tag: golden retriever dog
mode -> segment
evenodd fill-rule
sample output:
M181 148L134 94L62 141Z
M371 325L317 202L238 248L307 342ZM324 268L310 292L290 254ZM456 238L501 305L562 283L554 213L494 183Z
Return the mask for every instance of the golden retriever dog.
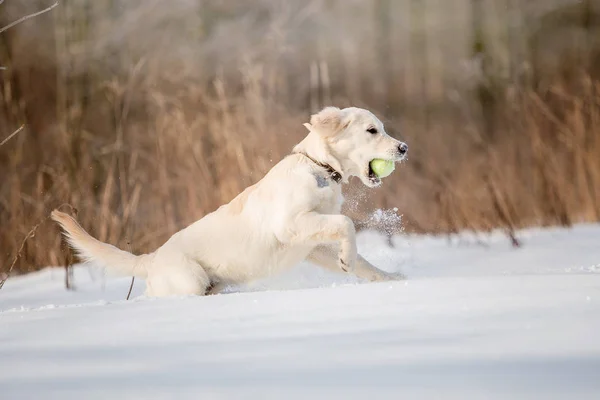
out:
M380 281L402 279L402 274L391 274L378 269L357 254L354 224L350 218L341 214L342 186L352 176L359 177L366 186L373 188L382 182L371 169L370 162L375 158L400 161L406 156L408 145L388 136L380 119L365 109L328 107L311 117L310 123L303 124L310 132L288 155L271 169L262 180L246 189L229 203L173 235L169 240L154 252L137 256L91 237L70 215L54 210L51 217L62 226L69 243L84 261L90 261L121 274L139 277L146 280L146 296L197 295L217 293L228 285L248 282L291 267L304 260L335 271L342 270L369 281Z

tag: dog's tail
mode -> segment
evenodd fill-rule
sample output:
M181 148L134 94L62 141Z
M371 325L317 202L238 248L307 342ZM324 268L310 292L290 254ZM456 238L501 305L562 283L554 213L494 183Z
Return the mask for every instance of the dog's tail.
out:
M85 231L74 218L67 214L56 210L51 213L51 218L59 224L63 229L68 242L75 251L85 262L92 261L115 272L120 275L133 276L143 278L147 278L148 259L149 255L143 255L137 256L100 241L94 238Z

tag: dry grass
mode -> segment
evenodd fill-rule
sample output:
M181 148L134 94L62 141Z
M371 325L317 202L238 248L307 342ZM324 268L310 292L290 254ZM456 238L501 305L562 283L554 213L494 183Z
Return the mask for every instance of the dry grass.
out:
M264 13L255 15L260 26L269 25L267 30L256 33L252 21L237 18L234 12L243 2L229 8L218 1L201 2L225 21L226 32L207 25L196 26L186 19L157 36L145 37L127 24L117 33L115 24L141 18L145 23L139 30L170 22L171 14L152 24L153 7L121 15L113 25L102 19L93 24L96 9L88 10L85 2L65 1L71 8L57 8L54 20L42 19L37 27L54 33L48 41L26 34L33 26L26 22L0 46L3 61L0 124L9 133L25 122L26 129L0 148L0 271L7 271L18 252L22 255L15 264L15 271L26 272L48 265L65 265L67 254L55 226L44 222L29 241L23 241L34 225L45 219L52 209L66 202L78 209L78 219L96 238L136 252L153 250L175 232L228 201L247 186L257 181L305 135L303 125L313 108L326 104L366 106L385 118L390 131L410 144L410 159L376 191L367 191L354 181L349 189L347 210L358 222L378 207L399 209L408 231L450 233L465 229L485 231L501 227L517 245L514 230L523 226L563 224L600 220L600 86L584 70L573 67L569 80L556 75L543 88L506 82L494 92L493 115L485 117L470 88L453 89L458 95L442 102L429 103L426 115L422 99L400 98L401 87L389 82L388 100L381 102L382 82L378 64L365 65L363 55L328 47L341 32L323 31L320 22L321 2L310 2L298 9L276 2L279 8L269 8L263 0ZM296 39L309 28L326 39L321 50L310 47L315 33L308 32L303 40ZM189 43L189 31L198 33L196 48ZM116 44L129 52L113 54ZM391 69L392 78L407 71ZM72 17L80 12L87 16L83 20ZM57 52L48 55L49 42ZM236 42L223 44L222 37Z

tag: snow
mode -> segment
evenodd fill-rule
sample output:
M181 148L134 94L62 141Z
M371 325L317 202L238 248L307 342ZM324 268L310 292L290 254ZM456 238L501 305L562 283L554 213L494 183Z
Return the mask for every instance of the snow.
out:
M600 225L581 225L571 229L526 230L518 234L524 246L515 250L499 232L490 236L468 234L447 238L402 235L394 237L394 248L388 247L386 238L372 231L359 234L359 249L367 259L389 271L402 271L410 278L403 282L366 284L346 275L327 272L306 264L290 272L254 284L230 289L232 293L214 296L159 299L143 298L143 282L135 282L133 300L125 301L130 279L107 279L100 270L82 266L75 269L75 291L65 291L63 270L50 268L30 275L9 279L0 294L0 385L3 399L61 398L194 399L231 398L330 398L507 399L600 399Z

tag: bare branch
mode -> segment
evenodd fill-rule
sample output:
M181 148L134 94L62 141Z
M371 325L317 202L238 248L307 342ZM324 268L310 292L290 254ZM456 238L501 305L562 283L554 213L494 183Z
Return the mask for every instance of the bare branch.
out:
M17 20L2 28L0 28L0 33L1 33L17 25L18 24L27 20L35 17L47 12L56 7L59 3L57 0L55 3L47 8L32 14L27 15ZM0 4L2 4L4 0L1 0Z
M0 66L0 72L2 70L6 70L6 67L4 67ZM0 6L4 1L5 0L0 0Z
M0 147L4 145L6 143L13 137L23 130L25 126L26 125L23 125L20 127L14 132L1 142L0 143Z
M131 295L135 280L135 277L132 277L131 283L129 289L126 299L127 300L129 300ZM127 243L129 252L131 252L131 246L129 240Z
M132 277L132 279L129 290L127 295L126 300L129 300L130 298L131 292L132 294L132 289L134 285L135 279L135 277Z
M12 271L23 251L26 243L30 238L34 237L37 230L41 225L49 219L49 216L44 218L29 231L23 240L5 276L0 279L0 289L2 289L5 283L9 278Z
M7 272L3 273L0 277L0 289L2 289L4 285L9 278L11 273L15 266L18 260L21 256L27 241L31 238L35 236L37 229L52 217L48 215L40 220L27 234L23 240L9 268ZM77 209L71 205L67 203L63 203L56 209L60 209L67 205L72 211L77 212Z

